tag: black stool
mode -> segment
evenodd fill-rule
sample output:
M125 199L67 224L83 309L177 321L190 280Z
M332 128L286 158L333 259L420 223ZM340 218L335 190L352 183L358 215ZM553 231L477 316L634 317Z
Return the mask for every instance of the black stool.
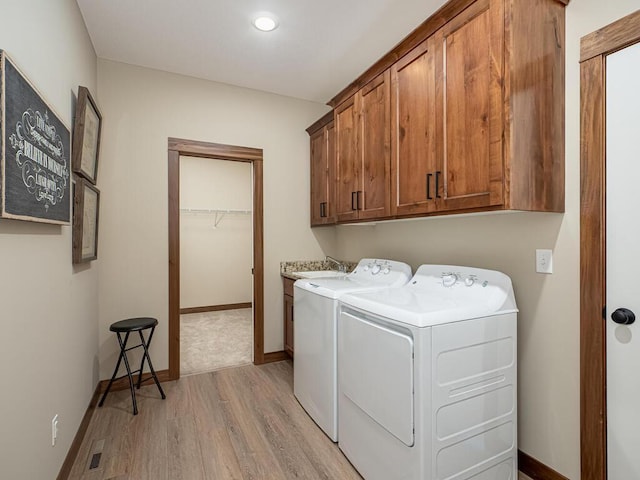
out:
M136 416L138 412L135 391L134 387L133 374L138 373L138 378L136 388L139 389L142 382L142 373L144 368L145 358L148 363L152 376L144 380L146 381L152 378L155 382L161 394L162 399L166 398L165 394L159 382L148 353L148 348L150 344L155 328L158 323L157 318L141 317L139 318L131 318L113 323L109 330L116 333L121 350L115 369L107 387L99 403L99 407L102 407L113 383L113 381L128 376L133 405L133 412ZM140 347L144 348L140 370L131 371L126 352ZM127 344L130 333L138 331L141 343L137 345L127 348ZM122 360L123 360L128 374L115 378ZM145 341L142 331L147 329L151 329L147 340ZM121 338L124 332L124 340Z

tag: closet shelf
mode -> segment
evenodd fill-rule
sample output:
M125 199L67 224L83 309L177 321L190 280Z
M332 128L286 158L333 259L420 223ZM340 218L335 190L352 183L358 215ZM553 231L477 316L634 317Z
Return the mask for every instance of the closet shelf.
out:
M181 208L180 213L200 215L214 215L214 227L217 227L222 220L226 215L251 215L253 211L249 210L227 209L203 209Z

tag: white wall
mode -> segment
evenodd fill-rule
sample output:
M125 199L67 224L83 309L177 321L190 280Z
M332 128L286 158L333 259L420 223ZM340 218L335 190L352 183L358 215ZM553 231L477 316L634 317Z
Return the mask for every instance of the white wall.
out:
M180 308L186 308L252 302L253 296L251 268L253 264L253 222L251 213L246 214L230 213L221 215L184 212L183 209L234 210L252 212L252 167L250 163L183 156L180 160Z
M168 367L168 308L167 137L174 137L264 149L265 352L282 350L282 288L279 273L279 261L289 259L323 257L319 242L308 226L309 170L309 141L305 128L327 111L327 107L323 105L104 60L98 60L98 99L105 119L101 157L101 183L100 251L101 263L99 287L101 378L108 378L118 353L107 328L112 321L131 316L144 315L157 317L160 323L152 347L154 365L159 371Z
M97 383L97 262L78 268L72 267L71 248L71 228L2 219L0 223L0 303L2 307L0 341L0 378L3 384L0 401L0 477L10 479L52 479L57 475ZM71 128L78 85L87 86L92 93L96 93L96 58L75 0L35 0L30 2L6 1L2 3L2 27L0 31L0 45L39 90L65 123ZM60 427L57 446L51 447L51 418L59 413Z
M345 258L371 256L388 257L409 262L414 268L423 263L467 264L504 271L512 278L519 309L519 448L573 480L580 479L579 325L579 205L580 197L579 174L579 41L581 37L637 9L638 0L618 0L614 3L595 0L573 0L567 8L566 90L566 214L513 213L468 217L437 218L379 224L375 226L337 226L337 254ZM549 248L553 250L553 275L535 274L535 248Z

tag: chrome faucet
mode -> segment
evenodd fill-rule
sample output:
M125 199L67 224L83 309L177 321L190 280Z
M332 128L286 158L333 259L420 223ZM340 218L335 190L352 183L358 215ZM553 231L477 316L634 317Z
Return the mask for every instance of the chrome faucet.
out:
M327 255L324 260L330 262L337 266L339 272L344 273L346 273L347 270L346 265L330 256Z

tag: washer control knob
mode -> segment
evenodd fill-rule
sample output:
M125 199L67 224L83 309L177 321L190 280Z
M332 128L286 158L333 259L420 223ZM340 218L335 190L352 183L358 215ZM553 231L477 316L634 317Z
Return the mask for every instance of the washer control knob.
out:
M377 275L381 270L381 266L378 264L376 264L371 267L371 272L373 275Z
M390 266L389 268L388 266L383 269L382 273L386 275L390 273Z
M368 264L364 266L363 269L364 271L368 271L371 265L369 264Z
M456 283L458 279L458 275L454 273L447 273L449 274L444 274L442 277L443 286L446 287L452 287Z
M470 276L466 278L465 277L464 283L467 287L471 287L475 282L475 278Z

